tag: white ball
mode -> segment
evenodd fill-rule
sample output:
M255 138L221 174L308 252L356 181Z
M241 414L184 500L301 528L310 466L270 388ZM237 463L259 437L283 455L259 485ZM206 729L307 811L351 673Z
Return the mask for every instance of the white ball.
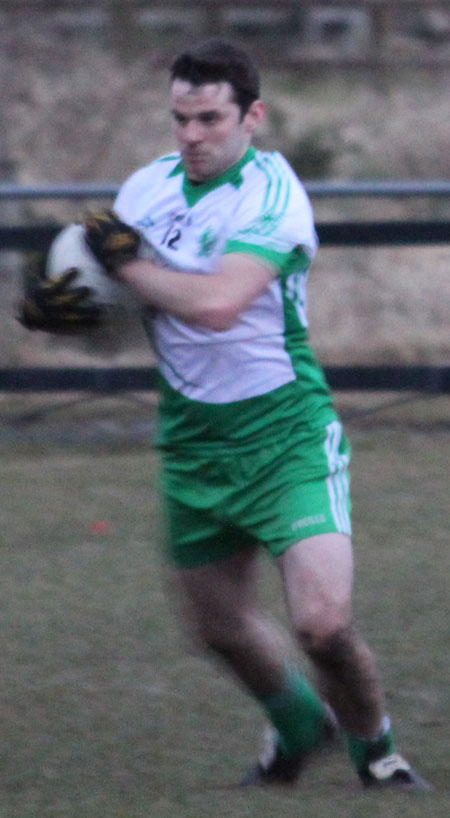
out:
M142 312L142 304L124 284L109 277L88 247L85 241L84 225L73 223L64 228L56 237L50 247L46 262L46 276L53 279L73 266L79 271L77 277L73 283L73 287L87 286L92 290L91 301L105 310L105 318L109 321L119 318L125 314L139 316Z

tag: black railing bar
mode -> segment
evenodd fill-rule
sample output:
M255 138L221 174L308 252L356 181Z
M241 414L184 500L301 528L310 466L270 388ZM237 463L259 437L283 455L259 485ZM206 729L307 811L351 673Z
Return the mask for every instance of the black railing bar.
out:
M155 367L68 367L64 368L40 367L0 368L0 392L69 392L86 391L103 394L109 394L123 392L144 392L155 390L158 384L158 375ZM450 366L442 365L393 365L389 366L377 365L335 365L323 367L327 379L333 389L347 391L368 391L425 392L431 394L450 393Z
M311 197L356 197L360 196L379 197L443 197L450 196L450 180L440 180L376 180L354 181L329 181L313 180L305 182L305 188ZM4 182L0 184L0 199L62 199L97 198L113 198L118 192L120 185L114 182L64 183L25 185Z

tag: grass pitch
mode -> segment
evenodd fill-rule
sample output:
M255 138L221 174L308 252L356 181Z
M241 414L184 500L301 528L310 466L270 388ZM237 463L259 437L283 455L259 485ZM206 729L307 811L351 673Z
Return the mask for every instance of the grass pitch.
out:
M447 818L449 799L449 653L448 578L450 570L448 465L450 461L448 398L431 399L358 417L348 425L354 448L353 483L356 568L355 608L361 626L377 655L400 748L436 788L430 795L361 792L342 746L312 763L294 791L242 791L235 785L255 755L262 719L258 709L231 680L190 646L176 618L160 548L163 524L157 485L157 457L149 444L131 437L89 434L95 426L111 432L103 413L132 424L150 413L148 407L73 405L52 414L38 413L32 426L11 424L11 417L30 410L30 398L3 405L4 435L0 442L2 543L0 551L2 691L0 818L209 818L218 814L223 818L328 818L331 812L336 818ZM261 594L268 607L285 622L275 569L263 560ZM366 397L344 399L343 414L360 413Z

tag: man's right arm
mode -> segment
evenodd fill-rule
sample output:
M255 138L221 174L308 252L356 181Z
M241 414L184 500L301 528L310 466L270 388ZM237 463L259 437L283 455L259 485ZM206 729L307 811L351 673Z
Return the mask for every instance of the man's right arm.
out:
M186 273L159 267L150 262L137 259L123 265L116 270L116 277L127 285L146 303L158 310L172 314L187 323L195 323L215 331L223 331L229 328L237 319L239 315L270 283L276 275L276 269L255 255L244 253L229 253L223 256L218 272L212 274Z

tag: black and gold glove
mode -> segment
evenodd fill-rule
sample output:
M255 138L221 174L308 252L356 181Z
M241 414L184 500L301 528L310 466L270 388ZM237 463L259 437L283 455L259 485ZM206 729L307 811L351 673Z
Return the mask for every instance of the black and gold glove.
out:
M86 215L83 222L85 230L85 240L92 253L109 274L114 276L115 270L123 264L136 258L138 253L140 242L140 235L137 230L120 220L118 216L111 210L92 211Z
M33 264L25 272L24 295L19 307L17 318L20 323L28 329L52 332L75 332L98 326L102 323L103 313L102 309L91 301L91 288L84 286L73 286L78 274L77 268L71 268L54 278L48 278L45 274L42 265Z

